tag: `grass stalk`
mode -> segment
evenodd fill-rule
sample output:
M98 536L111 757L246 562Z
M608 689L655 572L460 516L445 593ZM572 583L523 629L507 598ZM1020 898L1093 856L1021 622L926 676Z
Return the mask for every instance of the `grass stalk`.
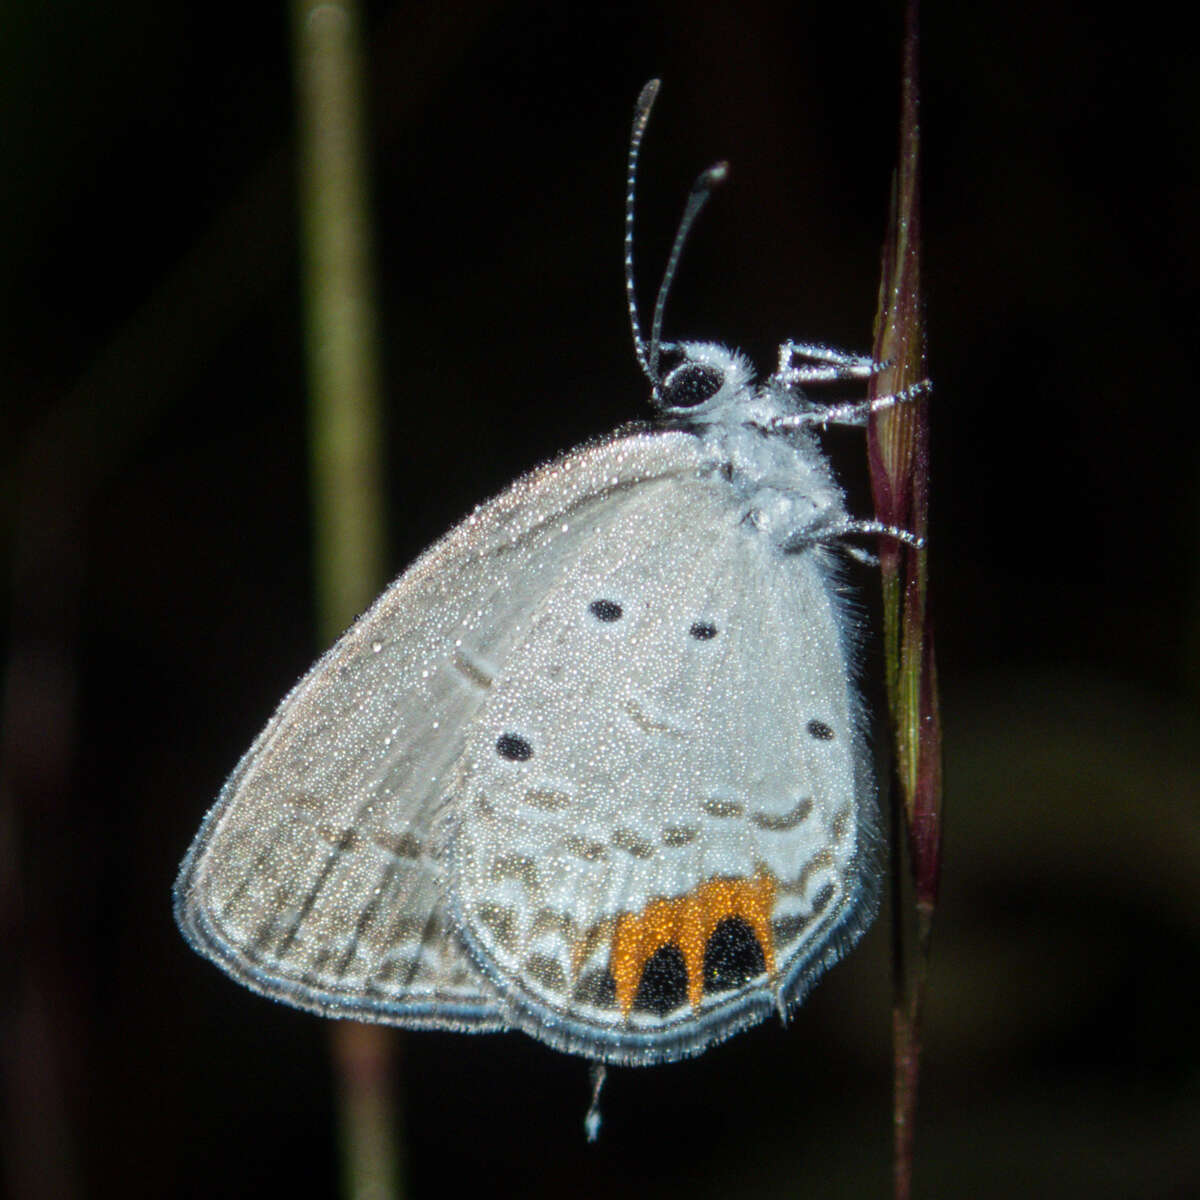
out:
M893 811L893 1190L896 1200L908 1200L912 1190L914 1135L924 1009L933 923L941 867L942 749L933 628L928 592L927 553L887 539L880 547L887 702L893 739L892 807ZM893 188L889 229L884 245L873 355L890 366L872 381L872 395L898 392L926 378L926 351L922 301L919 166L918 0L907 0L903 46L899 162ZM868 428L868 451L878 519L927 539L929 510L929 398L922 394L917 400L874 413Z
M354 0L292 0L292 26L300 142L299 185L302 226L316 605L321 642L328 643L366 606L384 582L385 534L377 317L371 269L371 242L359 49L360 19ZM378 1027L340 1021L331 1027L331 1053L338 1100L343 1191L348 1200L393 1200L401 1195L401 1145L397 1089L396 1034Z

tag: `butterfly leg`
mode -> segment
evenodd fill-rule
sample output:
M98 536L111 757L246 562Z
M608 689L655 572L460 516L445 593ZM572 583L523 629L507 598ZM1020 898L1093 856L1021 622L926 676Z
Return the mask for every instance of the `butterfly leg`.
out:
M906 530L872 519L856 519L848 522L844 525L831 531L835 537L852 536L875 536L886 537L915 549L923 549L926 544L926 539Z
M853 354L814 343L802 343L789 340L781 345L779 351L779 366L771 381L784 387L848 379L865 379L879 373L886 366L866 356ZM809 360L797 365L796 359Z
M932 382L926 378L896 392L883 395L868 401L858 401L817 408L779 418L771 424L773 429L782 430L816 426L825 427L832 424L847 426L863 426L872 413L886 410L900 404L909 403L932 391Z
M835 524L825 524L819 528L806 530L789 540L784 548L791 553L811 546L841 543L844 538L864 536L889 538L914 549L923 549L926 545L926 539L906 530L872 519L852 519ZM856 560L870 566L878 565L878 559L873 553L851 546L842 546L846 553Z

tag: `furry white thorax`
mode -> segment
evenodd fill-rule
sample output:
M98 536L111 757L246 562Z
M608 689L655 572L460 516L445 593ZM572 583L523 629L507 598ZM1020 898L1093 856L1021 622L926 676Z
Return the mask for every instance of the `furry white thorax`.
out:
M683 355L682 361L664 376L659 393L659 407L665 417L678 421L700 438L713 469L729 471L729 485L752 506L748 518L780 551L793 551L806 545L835 539L851 525L843 491L837 483L827 457L809 428L784 427L780 422L799 413L820 411L797 387L777 374L758 385L752 365L742 354L715 343L680 342L670 348ZM720 387L698 405L670 405L672 384L698 367L721 375Z

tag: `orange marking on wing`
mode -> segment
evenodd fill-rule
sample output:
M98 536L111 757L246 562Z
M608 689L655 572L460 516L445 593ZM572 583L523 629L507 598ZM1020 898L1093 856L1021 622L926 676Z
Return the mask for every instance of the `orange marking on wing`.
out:
M775 967L772 937L769 920L774 905L776 882L771 874L761 869L752 879L713 879L681 897L653 900L640 912L622 914L617 920L610 957L610 969L615 981L616 1001L626 1017L631 1011L647 961L662 947L673 943L683 955L687 974L689 1003L695 1009L703 994L703 962L705 948L717 925L727 917L740 917L751 927L763 951L767 973L773 976Z

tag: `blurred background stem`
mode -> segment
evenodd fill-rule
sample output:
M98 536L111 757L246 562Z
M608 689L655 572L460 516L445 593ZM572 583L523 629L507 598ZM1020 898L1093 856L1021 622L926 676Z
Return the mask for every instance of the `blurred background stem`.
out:
M384 582L384 515L379 354L371 260L371 243L359 48L360 20L356 5L350 1L294 0L292 11L299 136L299 189L302 223L316 608L321 644L329 644L370 601ZM401 1195L401 1140L397 1094L397 1034L379 1027L339 1021L331 1026L331 1048L338 1099L344 1195L352 1200L381 1200Z

